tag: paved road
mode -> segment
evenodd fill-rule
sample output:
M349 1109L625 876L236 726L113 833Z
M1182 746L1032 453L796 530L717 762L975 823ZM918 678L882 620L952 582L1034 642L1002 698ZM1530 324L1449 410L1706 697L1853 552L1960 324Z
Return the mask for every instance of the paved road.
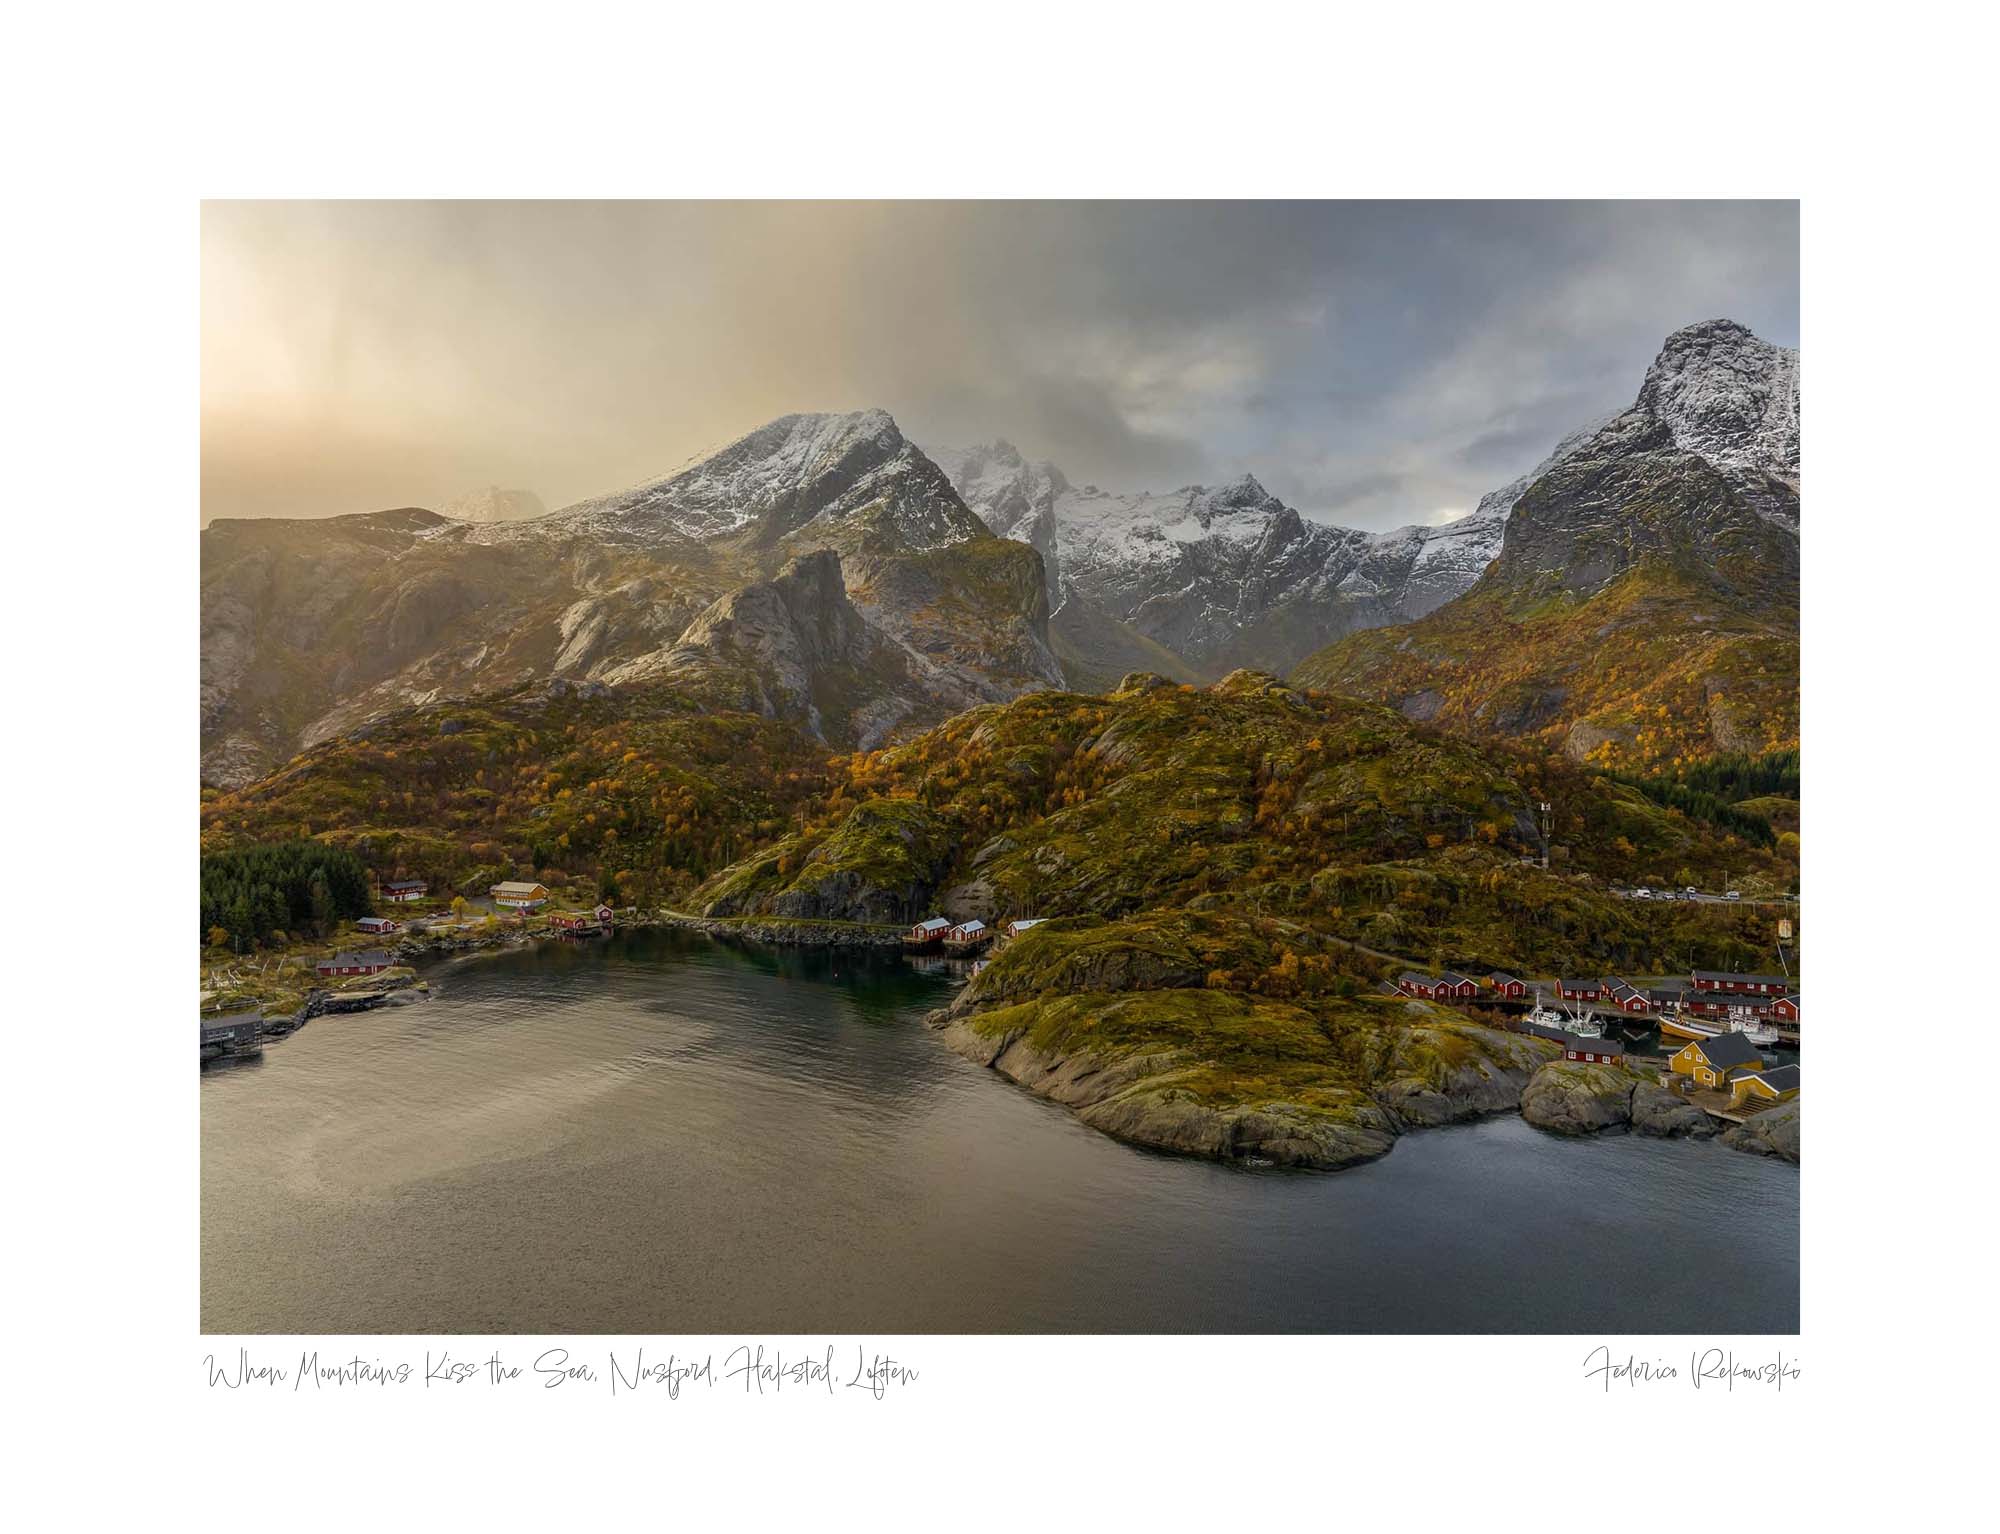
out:
M1763 899L1747 898L1731 900L1724 894L1698 892L1692 896L1682 892L1653 890L1646 897L1640 897L1635 888L1613 887L1611 892L1617 896L1630 899L1640 899L1764 907L1795 908L1800 903L1795 895Z

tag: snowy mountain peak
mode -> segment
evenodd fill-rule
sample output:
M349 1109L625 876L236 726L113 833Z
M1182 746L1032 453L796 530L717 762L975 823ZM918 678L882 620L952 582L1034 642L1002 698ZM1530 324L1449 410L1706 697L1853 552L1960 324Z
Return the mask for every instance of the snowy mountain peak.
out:
M1200 500L1210 510L1219 512L1250 511L1270 511L1283 509L1283 503L1269 493L1253 475L1247 472L1224 485L1200 494Z
M936 547L981 535L980 523L965 508L938 467L905 438L891 415L880 408L843 413L792 414L772 421L662 479L572 506L552 520L566 530L610 539L697 540L742 537L767 545L815 524L831 532L864 511L914 549Z
M1666 425L1678 449L1696 454L1723 468L1753 468L1795 481L1799 473L1799 352L1763 341L1738 322L1716 318L1672 332L1645 377L1635 408Z

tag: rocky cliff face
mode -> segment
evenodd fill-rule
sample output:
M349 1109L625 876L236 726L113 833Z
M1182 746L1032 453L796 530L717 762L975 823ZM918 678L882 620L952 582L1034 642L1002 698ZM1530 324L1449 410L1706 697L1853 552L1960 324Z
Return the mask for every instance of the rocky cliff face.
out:
M314 521L219 521L203 532L202 721L204 782L240 784L307 745L389 711L552 676L612 682L671 674L730 682L734 694L788 710L841 745L876 741L897 723L1060 683L1040 562L1033 550L990 533L884 411L782 418L663 479L529 520L463 521L416 509ZM831 553L837 569L808 556Z

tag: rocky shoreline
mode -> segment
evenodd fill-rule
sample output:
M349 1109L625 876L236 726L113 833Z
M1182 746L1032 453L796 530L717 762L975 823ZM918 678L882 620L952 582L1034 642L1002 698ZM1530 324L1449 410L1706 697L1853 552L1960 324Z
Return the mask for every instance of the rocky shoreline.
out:
M1517 1112L1532 1126L1576 1138L1620 1130L1651 1137L1717 1141L1727 1147L1799 1164L1797 1103L1786 1104L1727 1132L1698 1107L1657 1084L1623 1068L1550 1060L1536 1068L1492 1061L1451 1071L1442 1082L1394 1081L1370 1094L1370 1101L1336 1118L1284 1100L1235 1103L1204 1102L1171 1086L1173 1074L1184 1062L1169 1054L1104 1055L1088 1051L1056 1054L1037 1047L1023 1029L983 1030L972 1021L981 1009L960 1000L926 1015L925 1024L957 1053L1043 1098L1069 1108L1085 1125L1128 1143L1162 1151L1248 1164L1336 1171L1386 1156L1402 1133Z
M713 938L734 939L793 947L899 949L904 938L901 927L875 927L837 921L772 917L705 917L673 912L663 912L641 924L698 932Z

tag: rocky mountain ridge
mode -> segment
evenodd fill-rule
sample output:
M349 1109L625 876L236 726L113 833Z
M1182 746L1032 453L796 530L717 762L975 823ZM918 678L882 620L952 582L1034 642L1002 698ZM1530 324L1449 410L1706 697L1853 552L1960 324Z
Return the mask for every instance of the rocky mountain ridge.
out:
M1210 679L1242 665L1285 670L1332 635L1418 617L1470 587L1497 553L1511 498L1440 526L1414 525L1379 534L1340 528L1301 515L1247 474L1220 486L1191 485L1169 493L1109 493L1093 485L1074 486L1054 464L1028 460L1009 442L998 440L974 447L931 451L965 501L995 534L1030 544L1042 555L1050 586L1053 631L1067 663L1111 676L1140 663L1139 644L1162 646L1193 675Z

